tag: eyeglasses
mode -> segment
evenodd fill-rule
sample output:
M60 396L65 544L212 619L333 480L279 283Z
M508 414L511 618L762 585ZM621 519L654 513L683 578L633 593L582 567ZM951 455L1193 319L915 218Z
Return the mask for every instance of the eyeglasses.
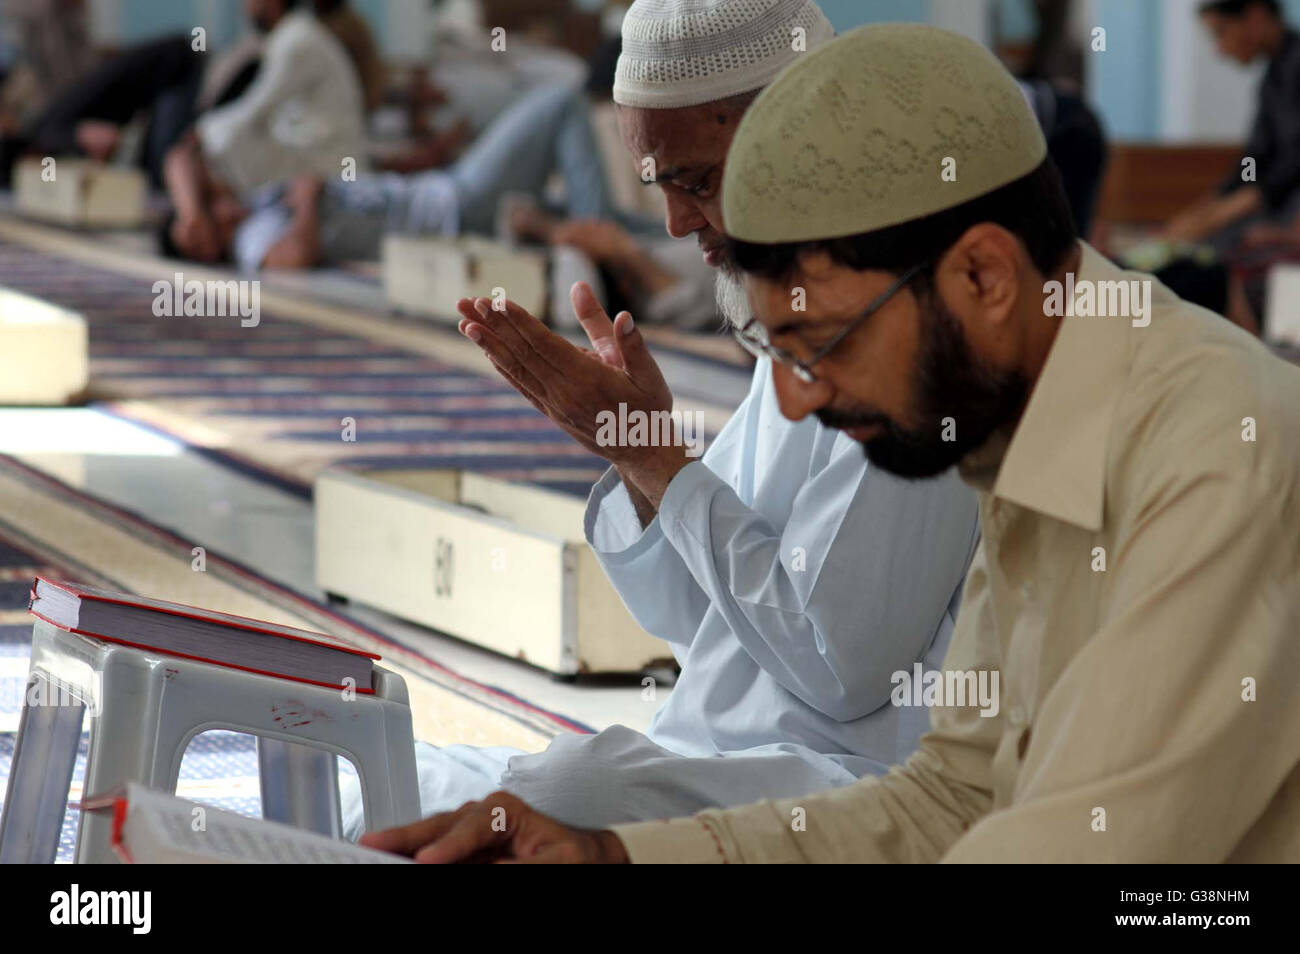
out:
M926 264L919 264L907 270L882 294L873 301L861 315L844 328L827 344L806 361L800 359L788 351L772 344L766 329L757 318L752 319L742 327L733 329L733 334L738 343L755 358L768 357L775 363L790 367L795 375L806 384L815 383L818 379L812 368L827 357L851 334L882 308L909 282L926 268Z

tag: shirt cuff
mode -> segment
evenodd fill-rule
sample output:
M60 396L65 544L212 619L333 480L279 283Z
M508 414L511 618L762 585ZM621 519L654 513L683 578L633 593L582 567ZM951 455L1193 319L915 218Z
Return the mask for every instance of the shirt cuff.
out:
M709 526L707 511L702 514L697 512L692 519L683 519L693 506L700 507L699 500L707 501L719 488L729 486L701 461L697 460L690 463L673 477L660 502L657 518L664 536L676 547L674 529L685 524L696 528ZM687 534L692 543L698 540L697 536Z
M613 831L623 844L631 862L635 864L725 864L731 862L724 851L722 841L705 817L698 816L690 818L639 823L613 827Z
M643 528L627 490L615 468L610 467L594 486L590 494L584 518L584 534L588 543L604 562L615 566L633 562L663 538L658 517L648 526Z

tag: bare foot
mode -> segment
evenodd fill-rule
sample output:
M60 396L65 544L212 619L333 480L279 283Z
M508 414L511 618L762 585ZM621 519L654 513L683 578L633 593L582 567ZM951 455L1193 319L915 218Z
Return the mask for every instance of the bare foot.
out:
M98 120L83 120L76 125L75 137L78 148L88 157L97 161L105 162L111 159L121 141L121 129L115 124Z

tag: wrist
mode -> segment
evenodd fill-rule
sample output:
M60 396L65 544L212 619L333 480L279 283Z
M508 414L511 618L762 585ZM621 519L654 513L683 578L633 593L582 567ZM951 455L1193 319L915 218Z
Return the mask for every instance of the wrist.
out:
M645 496L627 473L616 466L615 469L633 506L634 510L643 529L649 527L657 515L657 509Z
M638 455L637 459L616 465L625 482L635 486L653 509L657 511L669 486L678 473L695 459L687 455L683 447L670 446L656 449L656 453Z

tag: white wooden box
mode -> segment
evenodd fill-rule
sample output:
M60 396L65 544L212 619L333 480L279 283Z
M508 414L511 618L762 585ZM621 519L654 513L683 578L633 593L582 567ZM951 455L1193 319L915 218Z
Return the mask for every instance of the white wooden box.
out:
M324 471L315 482L317 582L325 592L367 604L559 674L635 672L673 657L667 644L647 634L631 617L582 536L584 501L541 488L504 482L470 472L444 470L356 472L337 469Z
M22 216L69 226L93 228L134 228L143 224L146 217L147 186L144 175L137 169L104 165L73 158L57 158L53 160L53 177L49 178L45 172L45 160L32 157L17 163L14 173L15 206Z
M88 384L88 339L86 322L81 315L33 297L0 287L0 405L63 405L83 398Z
M494 297L500 289L506 297L541 319L549 297L545 254L475 237L447 238L388 235L384 241L382 259L384 292L389 304L403 311L429 316L451 324L460 321L455 306L457 299L469 297Z

